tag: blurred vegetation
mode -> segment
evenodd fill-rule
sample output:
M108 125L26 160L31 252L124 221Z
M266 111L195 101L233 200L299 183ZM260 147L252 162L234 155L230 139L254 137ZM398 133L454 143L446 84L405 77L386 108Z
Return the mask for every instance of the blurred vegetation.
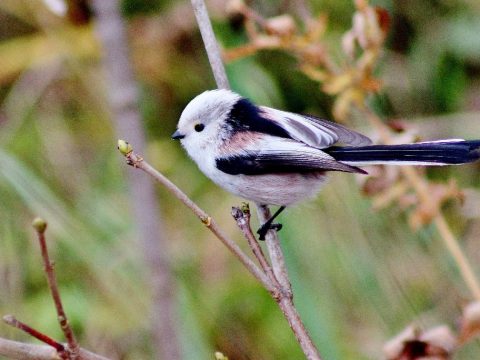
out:
M85 6L56 9L39 0L1 0L0 5L0 289L0 314L10 313L54 337L61 338L43 274L39 252L30 223L37 214L49 221L48 239L66 309L82 346L117 359L151 359L144 314L148 314L149 292L142 255L133 232L122 159L117 152L104 90L105 82L99 63L100 50L93 31L94 16ZM383 343L413 322L427 327L445 323L454 326L462 304L472 299L448 253L440 243L431 225L414 232L408 225L407 214L396 205L374 213L370 199L361 195L356 177L336 173L317 200L288 210L281 218L284 228L281 233L298 309L325 359L381 359ZM480 3L475 0L385 1L371 1L388 10L392 22L387 45L375 74L383 81L383 90L369 100L380 116L402 120L418 128L424 138L480 137ZM269 296L177 200L160 188L159 192L178 292L178 327L185 359L212 359L217 349L232 359L302 359L302 354L283 316ZM245 246L230 216L230 207L241 201L217 188L201 174L176 142L169 139L184 105L198 93L215 85L188 1L123 0L123 12L128 18L132 55L142 93L141 107L150 144L145 157L177 184ZM228 64L227 69L233 88L258 103L332 118L333 99L319 90L318 84L299 72L291 55L281 51L264 51ZM479 242L479 164L430 170L426 175L442 181L452 178L468 190L464 206L455 201L446 205L448 219L473 264L480 263ZM313 12L329 16L325 37L333 56L340 56L341 36L351 27L352 1L312 1ZM219 40L227 49L246 42L245 30L225 17L223 1L211 1L210 8ZM288 1L251 1L257 11L267 17L282 14ZM477 359L480 347L472 342L455 355L459 359ZM0 336L30 341L21 334L1 325ZM355 119L360 129L369 132L365 122Z

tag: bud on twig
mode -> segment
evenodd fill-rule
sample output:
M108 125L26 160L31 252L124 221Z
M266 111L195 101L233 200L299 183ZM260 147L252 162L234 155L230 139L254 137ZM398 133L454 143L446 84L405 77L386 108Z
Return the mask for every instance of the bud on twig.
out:
M133 147L127 141L120 139L119 139L117 143L118 144L117 147L120 152L125 156L132 152L133 151Z
M44 233L47 227L47 222L43 219L39 217L38 217L34 219L32 223L33 228L39 233Z

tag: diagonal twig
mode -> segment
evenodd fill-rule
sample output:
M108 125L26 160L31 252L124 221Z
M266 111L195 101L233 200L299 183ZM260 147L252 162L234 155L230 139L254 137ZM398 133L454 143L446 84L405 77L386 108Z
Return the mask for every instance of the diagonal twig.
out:
M250 225L251 213L248 204L244 203L241 208L233 207L231 212L232 216L235 220L238 226L247 240L252 251L254 255L257 259L262 269L272 282L280 291L281 287L274 273L272 268L268 262L263 252L263 251L254 235Z
M233 240L226 236L217 224L215 220L196 204L180 189L162 174L155 169L142 158L138 155L134 153L130 145L123 140L119 140L119 150L126 158L128 164L134 167L142 170L151 176L165 187L195 214L210 231L238 258L256 279L260 281L265 288L270 292L275 292L275 289L265 274L238 246Z
M42 333L17 319L12 315L5 315L2 320L7 324L20 330L26 333L44 343L55 349L61 358L68 358L68 355L65 346L47 335Z
M280 282L273 282L265 272L261 269L240 249L236 243L225 235L213 218L192 201L186 194L162 174L155 169L142 158L134 152L130 144L123 140L119 140L118 145L119 150L126 158L127 164L144 171L164 186L176 197L186 205L219 240L238 258L249 271L269 292L279 305L304 353L309 360L321 360L321 356L310 337L293 303L290 289L276 285ZM288 282L288 275L286 269L278 269L280 275L285 277ZM266 241L267 240L272 232L267 233ZM279 279L273 270L275 279ZM279 254L280 257L283 261L283 255ZM278 247L280 254L281 249Z
M0 356L2 356L10 359L21 360L59 360L59 355L56 349L48 345L43 345L29 344L0 338ZM86 350L80 347L80 358L83 360L110 360L110 359Z

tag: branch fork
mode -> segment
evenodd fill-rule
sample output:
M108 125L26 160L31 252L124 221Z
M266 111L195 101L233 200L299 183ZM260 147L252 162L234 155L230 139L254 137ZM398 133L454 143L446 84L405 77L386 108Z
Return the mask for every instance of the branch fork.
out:
M118 149L125 157L127 164L148 174L165 187L195 214L199 219L232 253L263 286L277 303L293 331L308 360L321 360L320 354L313 343L293 303L293 296L287 272L283 255L276 232L271 230L266 235L266 244L271 262L269 263L263 251L250 226L251 213L248 204L243 203L241 207L233 207L231 213L242 233L246 239L253 254L257 261L258 265L246 254L241 250L239 246L222 231L214 219L196 204L180 189L162 174L155 169L139 155L134 152L132 146L124 140L118 140ZM265 222L270 216L269 207L258 206L257 210L261 222Z
M48 346L25 344L0 338L0 354L13 359L19 359L26 360L30 359L41 360L52 360L56 359L75 360L108 360L107 358L87 351L79 347L63 307L56 279L54 261L50 260L45 236L45 232L47 228L47 222L40 218L35 218L32 225L36 232L37 237L39 241L43 263L49 289L56 309L58 322L67 341L67 344L60 343L49 336L16 319L13 315L6 315L2 318L5 323L22 331L39 340Z

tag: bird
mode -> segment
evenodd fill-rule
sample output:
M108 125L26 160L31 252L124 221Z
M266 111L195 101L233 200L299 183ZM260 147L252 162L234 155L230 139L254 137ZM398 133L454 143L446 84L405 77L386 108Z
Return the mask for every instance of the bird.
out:
M262 205L279 206L278 210L257 231L261 241L270 229L281 230L281 224L273 224L274 220L285 208L316 196L325 182L328 172L337 171L351 173L368 174L360 167L373 164L438 166L470 163L480 159L480 140L449 139L397 145L374 145L368 137L342 125L310 115L299 114L256 105L248 99L230 90L218 89L203 92L191 100L182 112L172 139L178 140L191 158L205 175L222 188L235 195Z

